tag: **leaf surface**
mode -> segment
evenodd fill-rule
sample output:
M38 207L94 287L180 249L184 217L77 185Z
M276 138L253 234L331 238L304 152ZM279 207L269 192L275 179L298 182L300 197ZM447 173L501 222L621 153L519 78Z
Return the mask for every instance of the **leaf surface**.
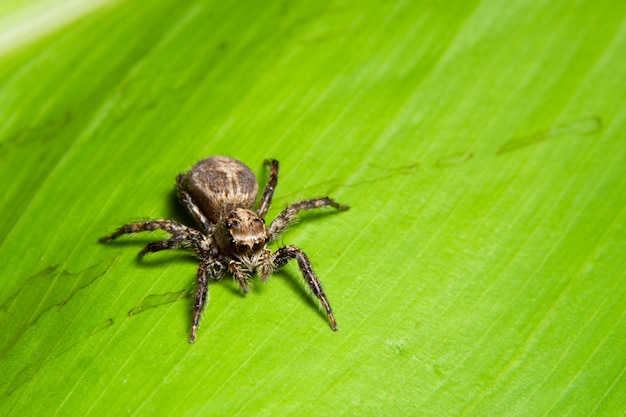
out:
M369 1L263 2L100 1L91 3L32 1L7 1L0 8L0 213L0 414L5 415L469 415L616 415L626 409L626 257L625 96L626 4L599 0L535 2L518 1L414 2ZM149 218L169 218L191 224L174 193L175 176L205 156L227 154L248 164L263 184L267 177L262 160L272 157L281 161L281 174L269 220L291 201L327 195L352 208L339 214L330 209L304 213L277 244L294 244L308 252L335 312L340 331L332 332L293 264L243 296L230 279L214 284L196 344L187 344L197 261L185 251L166 251L136 261L136 252L165 233L140 234L103 245L96 240L124 223Z

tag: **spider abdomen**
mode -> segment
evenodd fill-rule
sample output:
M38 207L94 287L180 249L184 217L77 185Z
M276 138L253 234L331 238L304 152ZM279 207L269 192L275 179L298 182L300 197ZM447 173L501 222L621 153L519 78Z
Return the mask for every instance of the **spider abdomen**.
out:
M228 216L236 208L252 209L258 193L258 184L255 176L248 166L237 160L223 156L214 156L200 161L185 175L184 184L185 188L197 203L199 208L210 221L216 223Z

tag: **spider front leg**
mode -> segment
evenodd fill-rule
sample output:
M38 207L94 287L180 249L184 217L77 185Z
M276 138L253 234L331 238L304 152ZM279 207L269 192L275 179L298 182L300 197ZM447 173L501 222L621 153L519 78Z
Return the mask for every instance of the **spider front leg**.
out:
M197 255L202 252L207 244L204 237L201 233L181 224L171 220L151 220L153 221L140 222L124 225L110 235L100 238L99 242L107 242L125 234L131 234L146 231L152 231L160 229L172 234L171 238L151 243L146 246L138 255L143 256L148 253L155 252L163 250L179 248L183 243L188 243Z
M285 246L279 248L272 254L266 260L260 271L261 277L265 281L273 271L281 268L287 264L290 260L295 258L306 282L313 293L320 301L325 310L332 329L337 331L337 325L332 310L318 278L313 270L309 259L305 253L300 249L294 246Z
M269 228L269 233L271 237L271 240L275 240L287 228L291 222L301 210L308 210L329 206L333 207L338 210L343 211L348 210L349 206L339 204L330 198L328 197L318 198L305 200L294 203L285 208L272 222Z
M197 272L197 285L195 293L191 333L190 334L189 343L194 343L202 312L207 304L208 296L208 286L210 282L221 279L225 272L226 268L222 262L212 257L203 258Z
M246 269L242 267L241 263L237 261L231 259L228 263L228 268L230 272L239 285L244 294L247 294L249 290L249 287L248 283L250 279L250 273Z

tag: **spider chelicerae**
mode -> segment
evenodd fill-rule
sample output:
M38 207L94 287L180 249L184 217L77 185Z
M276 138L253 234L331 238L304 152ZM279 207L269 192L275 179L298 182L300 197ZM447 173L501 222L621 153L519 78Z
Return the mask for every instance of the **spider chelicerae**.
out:
M179 199L199 226L197 230L174 221L162 219L140 222L124 225L111 234L100 239L102 243L126 234L160 229L172 234L169 238L148 244L138 255L170 249L185 248L194 252L200 260L198 270L191 332L189 342L195 341L200 318L206 303L209 283L219 280L228 273L232 275L244 293L248 292L248 283L255 272L265 281L276 270L281 268L295 258L308 286L321 303L333 330L338 328L327 298L306 254L300 248L289 245L280 247L273 252L266 247L268 243L276 240L300 211L329 206L342 211L350 208L326 197L303 200L289 205L266 227L264 219L271 204L278 177L279 164L277 160L264 161L270 168L270 174L256 210L252 209L258 194L258 182L249 167L237 160L223 156L215 156L201 160L187 173L177 175L177 187Z

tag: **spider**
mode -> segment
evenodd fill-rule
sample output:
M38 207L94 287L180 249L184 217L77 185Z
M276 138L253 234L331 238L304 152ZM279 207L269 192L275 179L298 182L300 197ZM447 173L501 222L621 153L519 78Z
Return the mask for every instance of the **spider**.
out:
M99 240L104 243L125 234L161 229L171 234L170 238L150 243L139 253L140 257L153 252L170 249L184 248L193 251L200 261L197 273L197 283L189 342L194 343L201 315L207 301L209 283L220 280L227 274L231 274L243 292L247 293L252 274L257 273L264 283L274 271L284 267L292 258L296 260L308 286L321 303L326 313L332 329L337 331L337 324L321 284L311 265L309 258L300 248L290 245L280 247L273 252L266 246L279 237L300 211L329 206L341 211L347 210L349 206L341 205L327 197L303 200L289 205L266 227L264 219L270 206L278 178L279 164L277 160L266 160L265 164L270 166L270 174L257 208L253 210L258 191L258 181L248 166L233 158L222 156L213 156L200 161L187 173L178 175L176 181L179 199L199 226L197 230L172 220L160 219L127 224Z

